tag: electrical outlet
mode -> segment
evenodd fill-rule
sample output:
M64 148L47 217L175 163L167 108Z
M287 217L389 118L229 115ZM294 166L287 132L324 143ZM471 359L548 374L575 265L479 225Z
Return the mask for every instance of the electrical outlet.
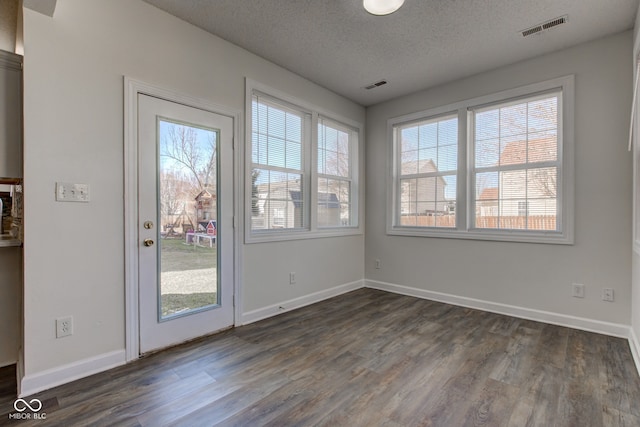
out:
M380 259L376 259L375 262L375 269L381 269L381 263Z
M65 316L67 317L56 318L56 338L61 338L67 336L73 335L73 316Z
M296 284L296 273L294 272L290 272L290 284Z
M614 301L614 290L611 288L603 288L602 293L602 299L603 301L612 302Z
M572 285L572 296L576 298L584 298L585 294L585 291L584 284L580 284L574 283Z

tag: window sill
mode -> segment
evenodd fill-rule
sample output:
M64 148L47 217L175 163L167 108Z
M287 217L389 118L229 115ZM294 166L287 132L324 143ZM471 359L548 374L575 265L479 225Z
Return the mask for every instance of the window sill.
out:
M457 239L527 243L544 244L571 245L575 244L572 236L558 232L523 232L519 230L512 230L497 232L493 230L488 231L480 230L473 230L463 231L452 229L426 229L422 227L393 227L387 230L388 235L420 237Z
M338 229L334 228L323 229L311 231L307 230L291 231L293 230L281 231L267 230L263 232L256 232L248 233L245 237L245 244L276 242L296 240L307 240L321 238L327 238L363 235L363 231L361 227L346 227Z

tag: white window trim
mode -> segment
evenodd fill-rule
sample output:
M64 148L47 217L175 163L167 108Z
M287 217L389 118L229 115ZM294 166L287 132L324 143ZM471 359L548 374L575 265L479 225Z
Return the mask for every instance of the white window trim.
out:
M575 94L574 83L574 75L570 75L503 91L389 119L387 123L388 154L387 193L387 234L392 235L515 242L574 245L574 207L575 203L574 184L574 101ZM481 229L473 228L472 219L468 212L473 208L472 173L474 169L473 143L468 136L471 132L470 110L488 104L493 104L543 93L559 88L562 92L560 107L562 114L559 158L561 179L558 214L561 219L562 231L536 231ZM395 153L397 145L394 135L394 127L401 124L457 113L459 119L458 136L458 167L456 221L457 225L456 229L446 228L440 229L436 228L401 226L396 225L397 207L399 203L397 185L399 175Z
M361 168L362 157L363 125L355 121L319 107L254 80L245 78L245 135L247 147L245 148L244 191L244 216L245 244L256 243L359 235L363 234L363 221L362 214L363 198ZM304 174L307 178L307 182L303 183L306 227L301 229L283 229L251 230L251 183L250 172L252 168L251 134L252 130L252 96L255 91L261 93L275 101L280 101L295 107L311 115L310 138L310 147L303 147L303 163L305 167ZM317 180L319 176L317 165L318 134L317 130L319 116L352 129L357 133L357 139L352 145L352 188L353 194L351 212L354 224L350 226L322 227L317 227Z

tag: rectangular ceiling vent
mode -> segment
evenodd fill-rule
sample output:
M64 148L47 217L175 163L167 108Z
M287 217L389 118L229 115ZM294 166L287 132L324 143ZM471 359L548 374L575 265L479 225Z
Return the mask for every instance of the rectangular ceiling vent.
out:
M364 88L368 90L373 89L380 86L387 84L387 81L385 80L380 80L380 81L370 84L364 87Z
M521 31L522 36L525 37L540 33L547 30L565 23L568 22L568 15L564 15L550 20L529 28Z

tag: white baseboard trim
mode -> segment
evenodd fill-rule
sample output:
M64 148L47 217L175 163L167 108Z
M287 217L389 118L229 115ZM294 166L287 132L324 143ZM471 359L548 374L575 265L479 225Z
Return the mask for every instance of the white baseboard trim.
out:
M640 376L640 342L632 326L629 330L629 343L631 351L635 364L637 371Z
M296 309L312 304L355 290L359 289L364 287L364 280L359 280L314 293L258 309L243 313L237 326L245 325Z
M451 304L530 320L592 332L629 339L629 325L619 324L572 316L563 314L544 311L482 300L437 292L374 280L365 280L365 287Z
M82 360L58 367L50 369L34 374L23 376L20 387L19 397L24 397L82 378L122 365L126 363L125 350L118 350Z

